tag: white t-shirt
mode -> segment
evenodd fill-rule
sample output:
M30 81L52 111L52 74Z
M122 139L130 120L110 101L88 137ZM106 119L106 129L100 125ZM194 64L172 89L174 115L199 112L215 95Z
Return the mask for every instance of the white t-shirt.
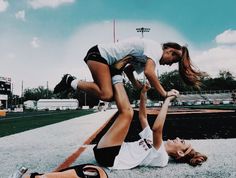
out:
M131 60L131 64L139 75L142 71L143 72L147 59L147 58L151 58L156 63L161 58L162 52L161 45L155 41L142 38L131 38L116 43L108 44L99 44L98 47L99 50L101 55L104 59L106 59L108 64L111 65L128 55L135 57L135 60Z
M168 163L169 157L165 149L163 140L159 150L155 149L152 145L153 141L153 135L152 131L148 125L143 131L139 133L141 139L137 141L133 142L127 142L129 143L124 142L121 146L119 153L115 158L113 167L110 167L110 169L129 169L133 168L137 166L150 166L165 167Z

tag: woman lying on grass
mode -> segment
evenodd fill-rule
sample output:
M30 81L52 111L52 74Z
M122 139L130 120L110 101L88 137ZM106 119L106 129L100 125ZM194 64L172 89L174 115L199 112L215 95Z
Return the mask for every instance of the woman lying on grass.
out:
M160 111L156 119L152 128L148 125L146 110L146 97L145 93L149 90L149 85L144 85L141 92L140 101L139 120L141 124L143 130L138 134L141 138L140 140L133 142L123 142L126 136L130 125L132 120L133 112L132 108L130 106L127 95L123 92L124 93L119 92L117 95L117 91L123 91L117 88L122 87L123 83L119 83L114 85L114 92L116 97L117 105L119 112L128 117L118 117L115 121L111 127L94 148L94 152L97 162L103 166L108 167L112 169L129 169L133 168L137 166L150 166L165 167L168 163L169 157L171 157L178 162L185 162L193 166L200 165L207 160L207 156L195 151L192 147L190 143L177 137L176 139L172 140L163 141L162 136L163 128L165 121L169 104L178 94L177 90L172 91L172 93L176 93L176 96L170 96L166 98Z

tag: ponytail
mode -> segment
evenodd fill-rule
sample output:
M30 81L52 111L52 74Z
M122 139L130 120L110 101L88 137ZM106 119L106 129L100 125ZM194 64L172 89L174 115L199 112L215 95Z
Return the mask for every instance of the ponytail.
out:
M192 64L191 61L189 54L188 48L184 46L182 48L182 58L179 62L179 71L180 75L184 82L188 85L193 86L199 89L200 89L201 84L200 79L203 74L199 71L196 70Z
M187 163L192 166L195 166L200 165L207 160L207 156L198 152L196 152L193 148L188 154L184 156L179 158L180 159L175 159L176 162L181 163Z
M200 79L202 75L203 77L203 73L200 73L202 72L196 70L192 64L191 61L189 54L188 48L186 46L182 46L177 43L173 42L170 42L162 44L162 49L164 50L170 48L171 48L175 49L174 54L178 57L179 65L179 72L182 79L187 85L193 86L199 89L200 89L201 84ZM182 54L181 52L182 50Z

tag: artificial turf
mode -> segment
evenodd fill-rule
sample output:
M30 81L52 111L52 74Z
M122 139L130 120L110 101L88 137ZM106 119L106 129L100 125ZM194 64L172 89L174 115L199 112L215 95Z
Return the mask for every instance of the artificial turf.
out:
M70 110L68 111L55 111L49 112L51 111L39 112L33 112L13 113L8 113L6 117L0 117L0 137L2 137L13 134L22 132L28 130L52 124L71 119L77 117L89 114L95 112L92 110Z

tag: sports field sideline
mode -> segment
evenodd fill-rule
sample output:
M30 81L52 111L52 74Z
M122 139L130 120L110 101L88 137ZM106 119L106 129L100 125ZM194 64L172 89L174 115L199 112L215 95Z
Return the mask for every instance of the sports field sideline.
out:
M92 163L96 164L92 151L93 145L84 145L90 141L98 129L102 127L115 113L118 110L106 110L108 111L91 114L55 124L39 128L13 135L0 138L0 157L1 163L0 178L5 178L19 167L23 165L29 168L29 172L49 172L54 170L60 166L65 166L72 162L72 165L86 163ZM110 178L123 178L127 177L131 178L156 177L230 177L236 177L236 139L215 139L211 140L191 140L191 142L196 149L197 150L206 154L208 157L208 161L201 166L194 168L186 164L176 164L172 162L165 168L156 168L142 167L124 171L112 170L106 170ZM65 162L65 161L68 157L70 159ZM74 162L72 160L77 157Z

